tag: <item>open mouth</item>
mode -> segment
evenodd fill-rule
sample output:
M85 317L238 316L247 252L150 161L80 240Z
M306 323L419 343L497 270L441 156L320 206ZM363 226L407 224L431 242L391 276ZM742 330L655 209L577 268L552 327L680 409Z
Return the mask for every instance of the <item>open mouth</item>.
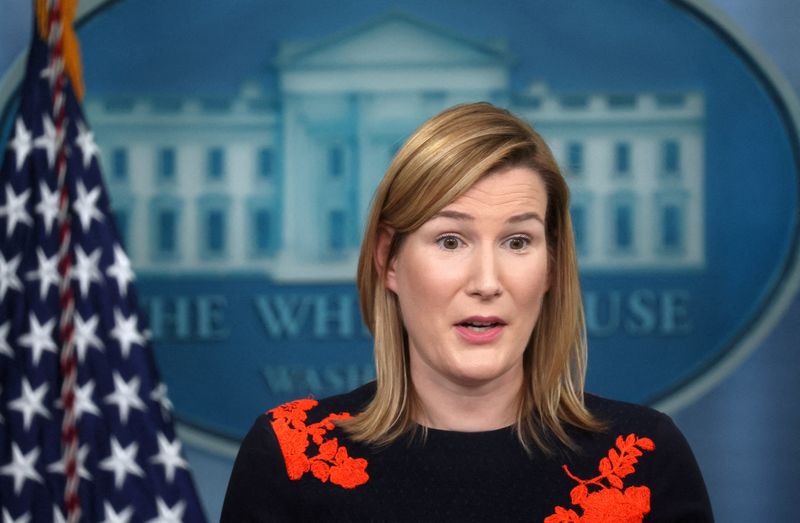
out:
M458 324L458 325L466 328L472 331L477 332L484 332L499 326L504 325L504 323L497 321L490 321L486 322L482 321L465 321Z

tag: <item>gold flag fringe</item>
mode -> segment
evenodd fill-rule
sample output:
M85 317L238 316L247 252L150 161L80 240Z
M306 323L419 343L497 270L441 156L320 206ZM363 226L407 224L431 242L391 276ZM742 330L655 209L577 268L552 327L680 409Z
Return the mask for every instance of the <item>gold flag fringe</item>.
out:
M64 68L70 80L74 92L79 101L83 99L84 91L84 85L82 75L82 67L80 57L80 49L78 39L73 27L73 23L78 7L78 0L61 0L61 25L62 29L61 42L63 50ZM36 14L38 31L41 38L47 40L50 26L49 21L49 0L36 0Z

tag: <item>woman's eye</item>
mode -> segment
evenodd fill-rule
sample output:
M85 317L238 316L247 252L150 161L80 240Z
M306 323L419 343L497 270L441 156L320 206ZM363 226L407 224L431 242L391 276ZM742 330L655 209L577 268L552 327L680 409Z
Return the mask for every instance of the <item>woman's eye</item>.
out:
M440 247L446 250L454 250L458 248L461 244L460 238L450 235L452 236L446 236L440 237L437 241Z
M511 250L521 250L527 247L529 243L529 239L525 237L521 237L517 237L513 237L506 241L508 246Z

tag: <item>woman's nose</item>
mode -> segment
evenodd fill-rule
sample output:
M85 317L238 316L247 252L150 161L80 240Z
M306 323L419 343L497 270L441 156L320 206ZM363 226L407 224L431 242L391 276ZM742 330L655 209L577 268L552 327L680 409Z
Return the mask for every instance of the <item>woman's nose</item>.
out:
M492 248L488 247L477 249L474 253L470 268L470 277L467 288L468 294L484 299L489 299L498 296L502 293L502 286L498 272L499 268L496 258L496 254Z

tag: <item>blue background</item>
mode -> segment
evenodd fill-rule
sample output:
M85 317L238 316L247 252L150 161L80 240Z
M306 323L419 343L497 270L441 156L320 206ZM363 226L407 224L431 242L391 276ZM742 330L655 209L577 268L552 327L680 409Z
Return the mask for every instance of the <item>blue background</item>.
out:
M718 521L792 521L796 516L792 501L800 467L800 450L795 441L800 432L800 404L794 383L800 372L800 352L796 350L796 341L800 336L800 299L796 298L782 320L760 347L720 385L676 415L676 420L692 443L706 477ZM796 90L800 88L800 64L795 56L800 42L800 3L792 0L772 0L756 2L744 0L717 0L710 2L723 10L778 63ZM0 71L4 71L28 40L29 3L12 0L0 0ZM231 462L191 448L188 454L211 519L217 518ZM131 47L124 56L105 56L101 60L124 60L125 66L136 70L151 52L146 45L148 32L163 34L181 13L166 13L119 26L119 31L130 34ZM615 64L578 56L581 66L562 76L555 88L586 87L582 75L601 79L599 87L614 89L616 78L606 71L615 71ZM194 28L209 37L202 40L236 47L236 40L253 41L249 31L265 30L256 26L230 31L239 25L240 18L226 20L223 12L213 26ZM189 70L200 70L202 51L197 49L197 42L181 41L178 37L164 52L176 54L163 63L175 63L183 58ZM240 83L242 73L250 67L252 57L242 56L242 62L228 61L228 69L209 76L219 81L211 86L222 94ZM662 80L678 87L693 87L681 83L697 73L690 68L711 66L664 56L664 60L673 60L670 75ZM165 92L185 93L193 78L184 71L153 71L162 78L161 87ZM555 53L541 47L519 56L520 60L540 64L579 52L563 47ZM632 44L630 53L618 57L627 71L654 53L654 49L643 50ZM356 24L375 15L361 6L349 12L331 5L332 15L350 18ZM537 27L546 43L548 30L565 31L552 16L531 12L527 19L543 19L549 22ZM114 77L96 79L90 71L86 76L87 84L101 95L103 89L115 92ZM748 106L743 106L740 113L730 115L729 125L739 128L742 136L755 130L746 127ZM652 40L652 34L636 34L648 28L632 29L626 36L633 43ZM635 88L635 74L618 80L621 88ZM296 16L288 2L284 13L273 13L278 28L281 17ZM311 23L306 28L309 36L327 31ZM737 193L748 197L732 205L751 205L752 193ZM467 30L473 22L465 15L458 22ZM487 27L486 36L504 33L500 28ZM92 70L114 70L105 64L92 64ZM437 20L435 12L429 17L443 25L452 26L452 20ZM89 32L82 45L97 45ZM204 89L210 85L208 76L203 77ZM316 16L317 23L324 23L326 16ZM716 144L708 143L708 150L711 155ZM138 93L140 86L133 85L130 90ZM670 35L669 26L660 29ZM755 256L749 263L759 264Z
M613 290L626 295L643 288L656 293L676 289L690 296L691 332L685 335L631 334L620 329L611 336L590 336L593 357L588 374L588 389L602 395L637 402L654 402L703 372L740 339L763 309L785 269L783 255L797 230L798 180L779 111L739 55L707 25L666 1L613 0L601 4L593 0L574 0L568 3L515 1L494 9L490 0L434 3L410 0L333 3L310 0L268 3L242 0L233 4L179 1L150 4L134 1L114 3L80 29L86 80L91 96L233 96L244 82L255 77L271 95L280 96L274 64L277 42L324 38L328 44L346 39L356 29L397 8L455 39L503 37L514 63L510 66L512 90L523 90L532 79L543 79L554 92L702 91L705 99L704 142L705 267L673 272L626 271L623 277L584 273L583 290L589 292ZM151 289L197 289L229 298L229 316L242 319L243 328L233 329L225 342L197 347L193 352L195 370L217 368L222 375L250 378L229 385L239 401L225 409L217 392L199 384L207 381L186 371L186 348L160 340L156 352L167 382L171 384L178 413L187 421L236 436L245 431L255 410L288 400L296 394L264 396L262 383L251 370L268 359L274 365L290 353L295 364L329 363L335 351L340 361L370 362L367 343L340 352L305 342L264 344L271 353L259 356L247 348L258 339L252 320L252 308L236 287L245 287L241 278L221 280L203 275L195 281L140 274L140 287L146 297ZM266 295L290 290L254 281L245 288ZM301 292L333 292L325 284ZM619 372L621 361L628 372ZM226 357L233 350L239 357Z

